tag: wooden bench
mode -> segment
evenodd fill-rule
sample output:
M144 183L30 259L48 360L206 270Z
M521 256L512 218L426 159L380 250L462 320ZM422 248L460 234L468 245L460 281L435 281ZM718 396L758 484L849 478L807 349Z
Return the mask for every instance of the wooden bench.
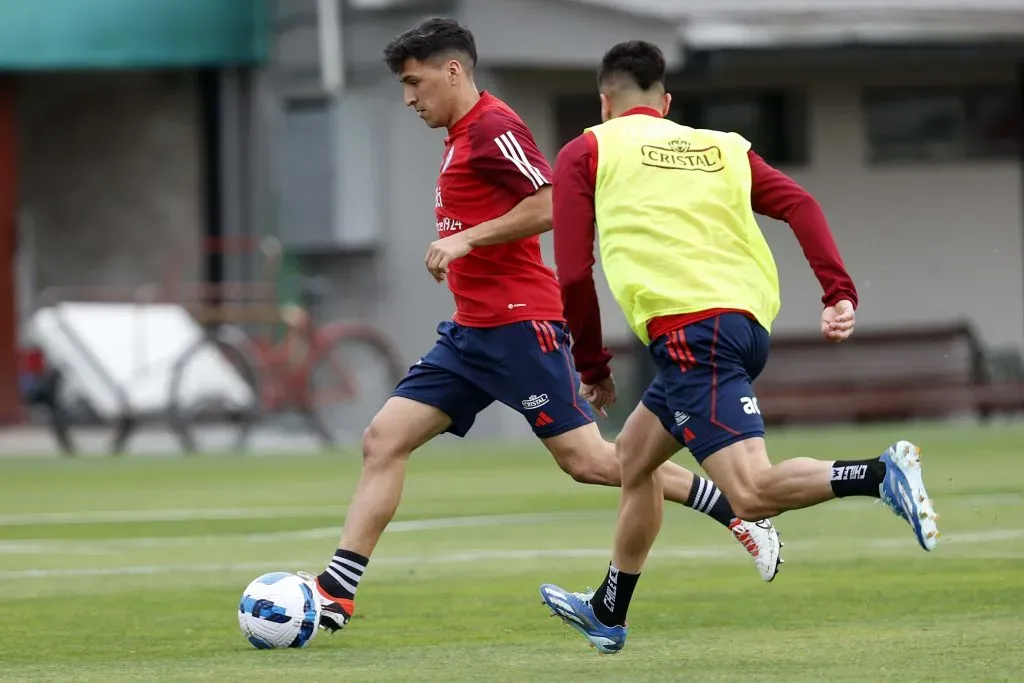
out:
M766 423L894 420L920 418L943 418L961 415L979 415L986 417L997 412L1015 412L1024 410L1024 382L993 383L989 381L983 349L969 325L958 323L938 327L880 331L859 331L847 342L838 345L828 344L816 335L797 336L773 335L768 365L754 385Z

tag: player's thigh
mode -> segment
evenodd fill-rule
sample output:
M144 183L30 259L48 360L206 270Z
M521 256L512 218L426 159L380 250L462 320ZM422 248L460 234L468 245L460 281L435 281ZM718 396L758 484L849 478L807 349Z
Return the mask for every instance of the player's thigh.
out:
M615 442L616 454L620 464L622 483L626 485L648 476L655 471L679 450L679 445L672 435L666 430L660 417L649 409L645 403L641 402L636 407L626 421Z
M568 332L563 324L527 321L488 331L487 353L495 355L484 386L496 399L517 411L527 420L536 436L545 440L567 433L594 422L594 414L588 402L579 395L580 379L570 354Z
M680 450L680 444L662 424L660 419L655 415L658 426L651 427L655 423L632 415L635 428L622 431L614 444L605 440L595 422L591 422L549 438L541 439L544 444L561 468L575 479L591 483L616 484L621 480L621 457L634 451L653 448L656 453L654 458L663 462ZM644 443L636 442L641 437Z
M395 395L388 399L364 432L363 441L364 454L369 458L403 457L436 436L448 430L452 424L452 418L437 407L399 395Z

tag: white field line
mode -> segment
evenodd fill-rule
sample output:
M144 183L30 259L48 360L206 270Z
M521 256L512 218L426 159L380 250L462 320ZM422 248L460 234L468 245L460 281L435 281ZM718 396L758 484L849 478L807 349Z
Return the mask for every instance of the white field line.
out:
M341 517L344 513L344 507L317 506L313 507L256 507L126 510L63 512L44 512L0 514L0 526L99 524L114 523L167 522L218 520L240 520L270 518L290 518L335 515Z
M340 521L345 516L344 506L310 506L306 507L250 507L93 511L65 512L41 512L0 514L0 526L28 526L162 522L221 520L280 519L336 515ZM971 494L942 496L937 499L937 506L950 505L976 506L1009 505L1024 503L1024 493L996 493L992 494ZM865 505L865 500L845 499L832 505L824 506L820 510L847 511L855 505ZM455 521L475 517L447 518ZM411 520L403 524L414 525L418 520ZM508 517L525 517L529 515L508 515ZM451 526L460 526L458 522L452 521ZM465 526L475 526L471 521ZM430 523L434 520L423 520Z
M277 508L225 508L104 511L73 513L35 513L0 515L0 526L55 526L85 524L164 522L226 520L283 519L336 515L340 526L345 514L345 508L311 507L281 507ZM390 526L392 531L414 531L429 529L489 525L489 520L508 520L512 523L530 523L549 519L554 513L528 513L524 514L492 515L434 518L393 522ZM588 511L563 513L567 515L588 514Z
M343 514L339 514L339 524L334 526L295 530L194 535L109 538L91 540L49 539L0 540L0 555L9 554L41 555L57 552L81 555L105 555L120 549L145 548L191 547L217 545L227 542L262 543L333 539L339 535ZM601 511L581 511L432 518L394 521L387 528L387 533L402 533L474 527L542 525L575 520L606 520L614 518L614 509ZM221 519L262 519L277 515L283 519L304 517L314 513L325 513L330 509L323 507L293 508L215 508L201 509L86 512L82 516L121 522ZM1024 503L1024 494L983 494L945 497L939 509L952 506L979 507ZM40 524L44 526L66 524L67 513L32 513L25 515L0 515L0 527L5 519L14 519L14 525ZM845 499L819 509L842 513L860 512L863 507L881 505L880 501L864 499ZM81 523L84 519L76 518L71 524Z
M89 577L174 574L187 573L219 573L272 570L295 570L309 566L310 562L299 560L254 562L221 564L143 565L102 568L52 568L0 571L0 581L65 577ZM425 564L463 564L490 561L516 561L542 559L606 559L611 551L607 548L582 548L578 549L535 549L467 551L449 554L374 558L374 566L417 566ZM668 548L652 552L652 558L685 559L711 559L724 561L749 562L749 558L736 548ZM1024 539L1024 529L1008 529L984 532L959 534L943 540L943 544L967 545ZM900 537L849 541L869 549L886 551L898 547L913 548L914 540L908 534ZM799 548L803 550L822 545L814 542L799 543ZM943 557L940 551L935 557Z
M341 522L336 526L299 530L225 534L207 534L199 536L186 536L111 538L90 540L38 539L0 541L0 554L49 554L57 552L68 554L102 555L118 549L135 548L160 548L189 546L220 545L227 542L264 543L290 541L336 539L340 536ZM386 533L405 533L458 528L504 526L525 526L563 522L571 520L601 519L614 520L614 511L590 512L576 512L478 516L408 520L392 522L386 529Z

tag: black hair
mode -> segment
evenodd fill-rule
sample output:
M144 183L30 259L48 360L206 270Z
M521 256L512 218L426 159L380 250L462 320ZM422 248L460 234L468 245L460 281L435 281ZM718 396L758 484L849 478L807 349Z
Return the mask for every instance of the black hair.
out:
M648 91L655 83L664 86L666 69L665 57L661 49L651 43L644 41L627 41L615 45L606 52L602 60L598 75L599 87L618 77L626 77L643 91Z
M477 50L474 37L468 28L461 25L454 19L437 17L426 20L392 39L384 49L385 62L391 71L396 74L400 73L406 60L411 58L422 62L441 54L451 52L460 53L470 60L470 68L477 64Z

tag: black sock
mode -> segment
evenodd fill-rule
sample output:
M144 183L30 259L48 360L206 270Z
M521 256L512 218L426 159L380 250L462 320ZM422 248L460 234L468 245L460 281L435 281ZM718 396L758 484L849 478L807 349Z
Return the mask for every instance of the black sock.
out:
M726 498L714 483L694 474L693 484L684 505L709 516L727 527L736 516Z
M323 573L318 576L318 585L333 598L353 600L359 583L370 559L350 551L338 549Z
M850 496L863 496L880 498L879 488L885 476L886 468L879 458L872 459L851 461L835 461L831 469L830 482L834 494L839 498Z
M640 574L628 574L620 571L610 564L608 572L604 581L591 599L591 604L598 621L607 626L618 626L625 625L628 608Z

